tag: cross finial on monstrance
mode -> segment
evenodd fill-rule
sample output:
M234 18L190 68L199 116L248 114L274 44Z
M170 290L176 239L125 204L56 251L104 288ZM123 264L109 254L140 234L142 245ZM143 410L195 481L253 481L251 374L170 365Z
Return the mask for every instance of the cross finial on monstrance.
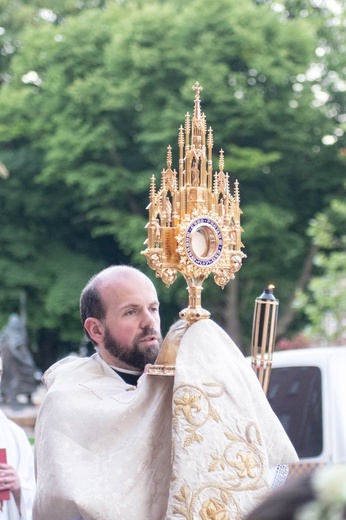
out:
M200 98L200 93L202 92L203 88L198 82L197 80L196 82L192 88L196 93L195 96L195 100L199 100Z
M194 116L198 121L201 117L200 96L200 94L203 89L203 88L199 83L197 80L196 82L192 88L195 92L194 109Z
M197 80L192 88L196 93L195 95L195 99L199 99L201 91L203 90L203 88L199 83Z
M190 323L210 317L210 313L201 307L201 295L203 282L210 274L214 273L214 281L223 288L235 275L242 265L242 259L246 256L242 251L240 216L242 212L239 205L239 189L237 180L232 194L230 190L228 173L224 173L224 152L220 153L219 167L220 171L213 174L212 161L212 150L213 146L212 129L207 130L205 114L200 112L200 93L203 89L197 81L192 88L195 92L195 106L192 122L188 113L185 119L185 126L180 126L178 135L179 163L178 171L172 169L172 151L169 145L167 156L167 168L162 171L160 188L156 189L155 176L151 180L148 210L149 218L147 226L148 236L145 242L147 248L142 252L147 258L148 264L168 287L174 282L179 271L187 282L189 297L188 307L180 312L180 317Z

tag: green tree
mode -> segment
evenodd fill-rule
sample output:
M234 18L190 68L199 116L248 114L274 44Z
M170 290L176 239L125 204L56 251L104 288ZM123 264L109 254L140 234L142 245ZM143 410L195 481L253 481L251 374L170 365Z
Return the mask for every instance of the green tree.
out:
M305 328L305 333L316 341L326 344L344 344L346 336L346 285L345 281L346 263L346 236L345 232L346 204L343 198L334 198L324 212L317 215L310 223L309 233L319 251L314 258L315 271L308 284L307 290L298 293L295 304L300 311L307 316L307 324Z
M151 174L158 176L165 165L166 147L171 144L176 168L177 132L186 112L193 109L191 86L198 80L203 86L202 107L214 132L216 163L219 148L225 149L226 170L240 181L246 260L236 279L222 291L209 279L205 285L203 304L242 347L249 344L254 300L268 281L275 283L280 300L285 334L299 325L288 312L297 289L307 284L314 254L313 245L306 235L310 219L329 204L330 195L340 188L345 171L336 150L342 146L341 121L342 92L329 73L332 51L317 59L316 48L341 49L341 37L325 25L326 13L290 16L274 9L271 3L225 0L208 5L201 0L187 2L150 0L143 2L129 0L122 3L85 4L79 9L74 2L46 3L44 13L41 2L19 3L18 18L12 9L9 27L19 44L7 60L0 92L0 159L10 171L10 177L0 185L1 228L9 243L0 257L4 272L11 267L16 276L11 286L1 280L3 314L12 310L15 295L29 288L20 266L27 273L38 272L30 287L30 323L36 338L44 330L53 331L59 341L75 341L80 331L76 310L80 287L97 266L128 261L146 270L153 277L140 253L145 236L146 209ZM164 330L187 303L186 287L181 277L168 291L159 280L157 284L164 309ZM25 236L29 253L21 259L9 252L19 249L18 233ZM20 203L27 208L22 223L17 216ZM322 144L324 136L335 136L331 146ZM323 60L322 74L313 76L313 72ZM52 277L61 283L51 292ZM78 270L75 286L68 282ZM30 8L30 16L21 22L22 15ZM63 323L67 313L70 318L67 330ZM329 96L327 103L320 101L326 91ZM63 306L68 296L70 307Z

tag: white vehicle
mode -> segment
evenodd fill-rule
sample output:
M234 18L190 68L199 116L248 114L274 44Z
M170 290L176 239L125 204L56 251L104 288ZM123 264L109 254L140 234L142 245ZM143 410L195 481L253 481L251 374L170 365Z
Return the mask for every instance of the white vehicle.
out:
M346 347L321 347L289 350L275 352L273 356L273 363L267 397L274 411L283 425L295 448L300 459L299 463L290 466L290 476L310 472L318 467L329 463L340 462L346 462Z

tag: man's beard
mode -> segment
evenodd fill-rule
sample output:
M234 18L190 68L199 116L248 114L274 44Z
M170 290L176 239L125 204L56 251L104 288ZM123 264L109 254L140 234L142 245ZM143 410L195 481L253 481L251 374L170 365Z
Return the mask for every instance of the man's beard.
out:
M106 350L114 357L132 367L143 370L146 364L153 364L155 361L159 352L162 342L162 337L160 332L158 332L153 328L149 328L136 336L131 344L125 345L121 345L111 334L107 326L105 327L104 336L104 345ZM140 347L140 341L151 335L155 336L157 339L157 344L148 345L143 351Z

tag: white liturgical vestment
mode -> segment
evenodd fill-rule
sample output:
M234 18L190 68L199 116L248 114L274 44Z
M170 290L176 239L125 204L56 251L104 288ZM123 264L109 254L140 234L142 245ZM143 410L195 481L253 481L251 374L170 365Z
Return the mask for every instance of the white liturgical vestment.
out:
M127 385L96 353L90 358L67 358L52 366L45 375L48 391L39 414L36 431L37 490L33 520L233 520L243 518L267 493L271 484L270 468L297 461L297 456L279 421L271 409L253 370L227 334L211 320L202 320L190 326L182 338L177 356L175 376L141 375L137 388Z
M0 514L0 520L31 520L32 516L32 508L34 499L35 491L34 457L32 448L24 431L16 424L8 419L0 409L0 448L6 448L7 463L14 468L19 476L21 484L20 503L20 512L16 504L12 492L10 495L10 500L3 501L3 510Z

